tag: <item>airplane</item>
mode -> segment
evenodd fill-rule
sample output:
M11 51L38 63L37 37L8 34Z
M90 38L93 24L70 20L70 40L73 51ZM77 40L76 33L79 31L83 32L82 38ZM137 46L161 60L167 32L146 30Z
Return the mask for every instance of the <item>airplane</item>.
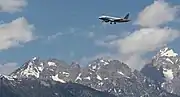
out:
M116 22L119 23L128 22L132 20L128 19L129 17L129 13L127 13L124 18L118 17L107 16L105 15L99 16L99 19L103 21L101 22L107 22L105 23L110 22L111 25L114 21L114 24L116 24Z

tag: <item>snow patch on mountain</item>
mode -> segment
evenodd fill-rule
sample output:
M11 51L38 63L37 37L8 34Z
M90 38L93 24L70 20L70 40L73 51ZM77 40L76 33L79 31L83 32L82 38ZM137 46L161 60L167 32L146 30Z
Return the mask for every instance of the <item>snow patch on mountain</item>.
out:
M58 81L62 83L66 83L66 82L58 77L58 74L54 75L56 76L52 76L52 78L54 81Z
M97 79L100 80L102 80L102 78L98 75L97 74Z
M39 67L38 68L39 71L42 72L44 68L43 65L43 63L41 62Z
M4 78L8 80L12 80L11 81L15 79L14 77L4 75L0 74L0 78Z
M67 72L63 72L61 73L67 77L69 77L70 74Z
M163 73L166 79L171 80L174 78L172 69L169 69L163 68Z
M85 79L91 80L90 76L86 77L82 78Z
M75 80L75 82L78 80L82 80L81 75L81 74L80 72Z
M174 57L178 55L178 54L173 51L174 50L167 48L169 47L166 47L160 50L160 55L163 56L170 57Z
M35 76L37 78L39 78L39 73L40 73L38 69L36 68L38 67L34 67L32 62L29 62L29 63L26 69L21 72L21 75L23 75L27 77L30 75Z
M49 66L56 66L56 63L50 61L48 62Z
M119 74L123 75L125 74L120 71L117 71Z

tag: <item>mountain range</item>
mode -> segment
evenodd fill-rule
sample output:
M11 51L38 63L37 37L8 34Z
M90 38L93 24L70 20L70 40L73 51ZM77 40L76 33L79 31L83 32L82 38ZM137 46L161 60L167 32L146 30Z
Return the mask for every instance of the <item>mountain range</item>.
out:
M81 67L80 64L74 62L70 65L63 61L57 59L53 59L43 60L38 57L34 57L26 62L20 67L9 75L0 75L0 93L1 97L62 97L180 97L180 56L171 49L167 47L164 47L153 57L151 62L145 65L140 71L136 70L132 70L128 65L119 60L99 58L90 62L86 67Z

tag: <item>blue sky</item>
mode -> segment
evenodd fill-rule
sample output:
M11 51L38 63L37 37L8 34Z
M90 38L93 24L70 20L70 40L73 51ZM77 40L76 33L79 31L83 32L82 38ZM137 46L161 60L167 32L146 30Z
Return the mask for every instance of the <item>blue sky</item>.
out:
M80 60L84 57L91 57L95 56L100 53L113 52L113 50L103 46L96 45L94 40L102 39L109 35L115 35L119 36L126 32L131 32L139 28L139 26L131 24L136 20L139 13L141 11L147 6L153 3L153 0L127 0L101 1L93 0L87 1L81 0L75 1L71 0L27 0L28 4L23 8L21 12L17 12L13 13L4 12L0 13L0 19L7 23L8 23L18 18L23 16L29 23L34 25L35 29L33 32L34 35L39 37L37 39L23 44L20 48L19 46L11 47L0 52L0 60L1 64L11 62L15 62L21 65L26 61L30 59L35 56L39 56L41 59L56 58L64 60L68 62L68 63L74 60ZM133 20L129 23L113 25L102 25L98 18L100 15L105 14L116 16L124 16L128 12L130 12L130 18ZM177 46L178 42L177 41L170 44L178 52L179 45ZM180 0L174 0L169 2L176 5L180 4ZM170 25L178 29L177 23L171 24ZM57 36L49 40L47 38L57 34Z

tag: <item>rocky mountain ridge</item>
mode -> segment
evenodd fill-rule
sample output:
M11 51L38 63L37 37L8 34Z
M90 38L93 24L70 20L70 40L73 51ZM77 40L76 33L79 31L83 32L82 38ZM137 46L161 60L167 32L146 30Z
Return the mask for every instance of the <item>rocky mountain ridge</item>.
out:
M0 76L2 77L9 80L9 81L29 79L29 80L33 80L54 81L63 84L69 83L70 82L80 84L86 86L87 86L96 90L99 91L107 92L115 95L118 97L180 97L176 95L173 94L178 94L176 89L172 93L172 84L168 84L174 79L177 78L178 72L176 69L177 66L171 66L174 68L170 69L167 67L172 65L164 65L166 62L166 64L178 62L176 58L177 54L172 51L174 50L167 48L165 48L159 51L156 56L154 56L152 61L153 62L148 65L144 65L146 66L141 70L141 72L136 70L132 71L128 66L128 65L118 60L106 60L102 58L97 59L89 63L87 67L81 68L79 64L75 63L73 63L69 65L62 61L55 59L43 60L39 59L41 58L35 57L28 61L19 68L13 72L8 76ZM157 74L152 74L152 69L153 67L153 70L157 72ZM172 59L170 62L170 58ZM155 76L160 75L157 77ZM171 73L174 72L176 73ZM171 75L174 74L173 76ZM170 89L168 88L171 87Z
M8 76L1 76L0 79L0 97L117 97L113 95L106 92L101 92L83 85L72 83L65 83L65 84L53 81L46 80L42 80L34 79L35 80L29 79L22 79L20 80L12 78ZM12 80L9 80L10 79Z

